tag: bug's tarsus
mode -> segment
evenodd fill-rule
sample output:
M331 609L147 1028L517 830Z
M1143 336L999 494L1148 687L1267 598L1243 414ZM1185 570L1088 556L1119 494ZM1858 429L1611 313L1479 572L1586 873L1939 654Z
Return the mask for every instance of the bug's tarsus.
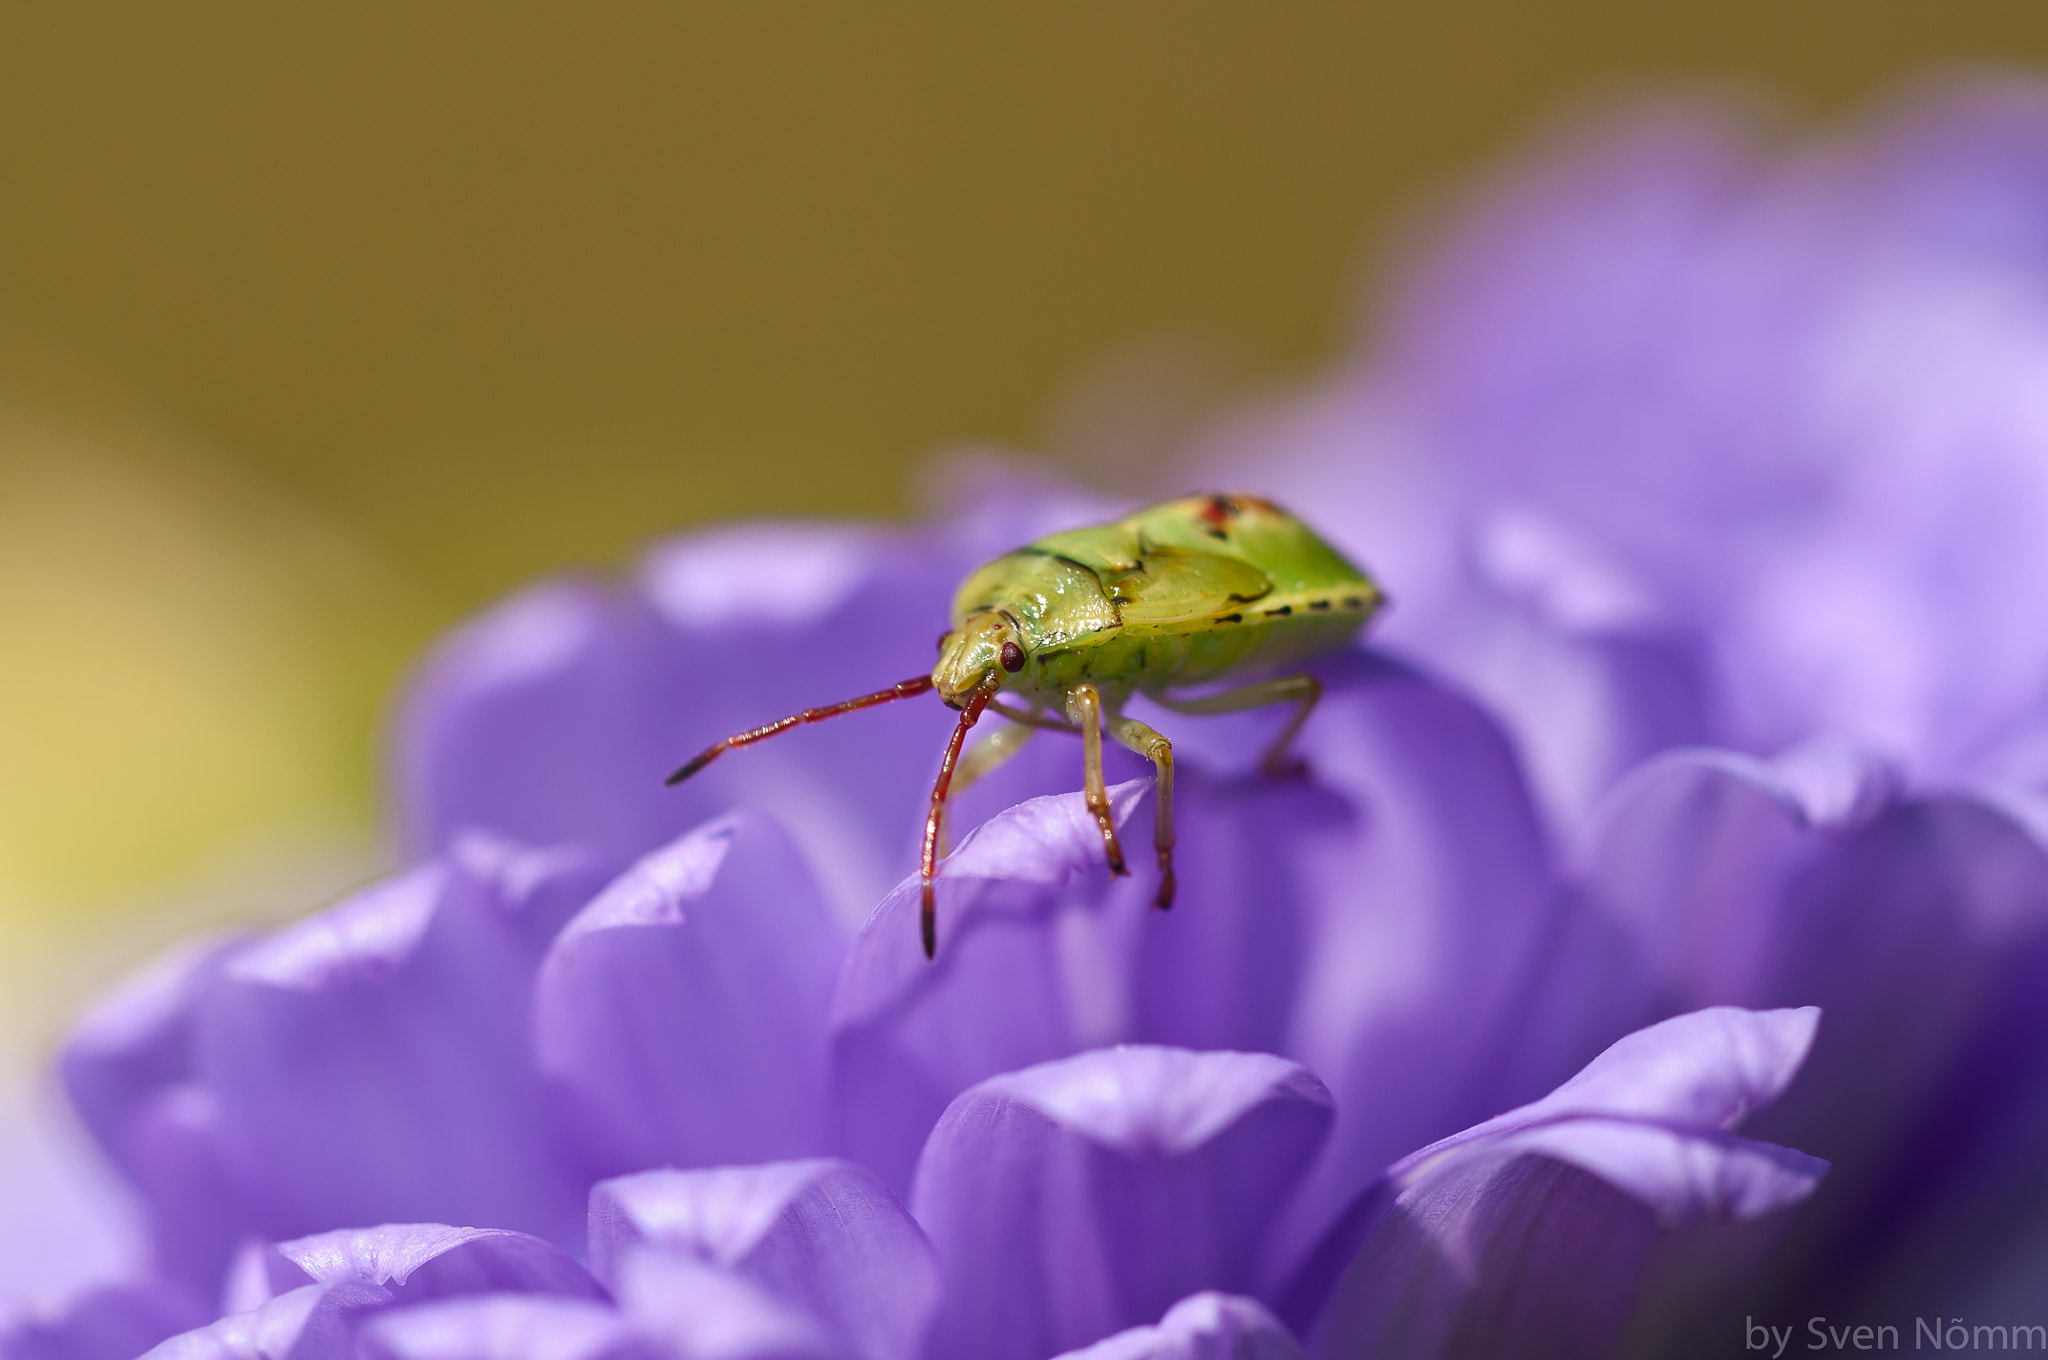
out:
M1159 874L1159 882L1153 901L1154 907L1162 911L1171 909L1176 894L1177 882L1173 864L1174 834L1171 810L1172 786L1172 759L1169 746L1155 786L1155 852Z
M1110 723L1111 732L1122 745L1152 762L1155 769L1154 844L1160 881L1152 903L1159 910L1171 908L1176 889L1173 856L1176 838L1174 828L1174 757L1171 743L1162 735L1144 723L1124 715L1117 715Z
M734 735L706 749L680 767L666 779L665 785L672 787L692 777L730 749L759 742L795 727L928 692L935 686L929 674L913 677L886 689L835 704L806 710L754 729Z
M1000 683L993 677L975 691L962 708L960 719L948 744L933 791L922 847L920 868L921 874L920 930L923 947L928 960L934 959L936 950L935 877L946 800L967 734L994 698Z
M1161 876L1153 904L1156 909L1163 911L1170 910L1175 898L1177 887L1176 879L1169 855L1161 855Z
M1307 779L1313 774L1312 767L1306 757L1294 752L1282 751L1266 757L1261 764L1261 774L1268 778L1279 780Z

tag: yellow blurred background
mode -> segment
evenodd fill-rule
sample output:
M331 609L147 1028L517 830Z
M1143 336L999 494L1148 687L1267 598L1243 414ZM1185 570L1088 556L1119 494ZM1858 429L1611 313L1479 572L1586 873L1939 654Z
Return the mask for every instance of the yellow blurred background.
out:
M99 979L194 924L299 910L380 866L377 724L406 661L439 626L526 577L573 563L618 563L663 530L738 514L908 514L919 463L963 440L1049 450L1082 476L1114 481L1172 437L1171 420L1115 448L1074 425L1101 384L1154 384L1174 402L1310 374L1348 341L1363 282L1416 211L1588 102L1699 87L1751 96L1791 127L1843 116L1930 73L2048 57L2048 11L2037 1L1888 6L1844 0L1266 5L1099 3L689 6L673 3L251 5L188 0L157 6L13 5L0 14L0 1028L31 1053Z

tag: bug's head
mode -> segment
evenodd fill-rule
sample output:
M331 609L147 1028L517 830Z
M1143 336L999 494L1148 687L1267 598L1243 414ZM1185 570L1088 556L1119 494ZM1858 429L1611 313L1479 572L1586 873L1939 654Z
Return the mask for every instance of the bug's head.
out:
M932 673L933 682L943 700L956 710L964 707L970 696L993 680L998 687L1025 666L1026 654L1015 625L997 613L982 613L941 637L939 660Z

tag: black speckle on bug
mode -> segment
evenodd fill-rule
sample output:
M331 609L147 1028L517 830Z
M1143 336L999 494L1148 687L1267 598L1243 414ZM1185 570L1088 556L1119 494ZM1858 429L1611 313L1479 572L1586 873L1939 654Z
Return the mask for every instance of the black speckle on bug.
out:
M1242 617L1241 613L1234 613L1227 615L1219 616L1216 621L1220 623L1237 623L1241 621Z
M1327 611L1331 608L1331 604L1328 599L1310 601L1307 607L1312 610L1321 611Z
M1211 527L1204 530L1208 537L1221 541L1228 541L1229 537L1227 530L1215 527Z
M1344 598L1343 603L1346 608L1357 609L1362 609L1365 605L1362 597L1354 596Z
M999 654L999 660L1004 670L1013 674L1023 669L1026 659L1022 649L1016 642L1007 640L1002 644Z
M1293 612L1292 606L1284 605L1276 608L1264 611L1266 617L1289 617Z
M1035 548L1025 550L1052 560L1085 573L1094 574L1094 569L1087 564L1065 554Z

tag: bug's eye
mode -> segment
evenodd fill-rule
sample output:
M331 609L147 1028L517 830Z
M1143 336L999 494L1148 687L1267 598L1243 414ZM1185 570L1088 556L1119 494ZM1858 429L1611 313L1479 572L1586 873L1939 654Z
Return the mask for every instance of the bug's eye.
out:
M1025 655L1021 647L1013 641L1004 641L999 654L1000 663L1007 672L1016 673L1025 666Z

